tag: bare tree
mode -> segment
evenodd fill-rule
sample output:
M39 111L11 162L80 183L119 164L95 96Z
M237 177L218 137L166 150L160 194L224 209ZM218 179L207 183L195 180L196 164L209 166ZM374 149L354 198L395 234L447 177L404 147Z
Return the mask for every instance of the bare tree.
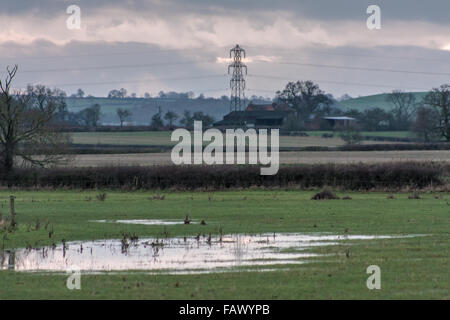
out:
M445 138L449 143L450 139L450 85L445 84L439 87L440 88L435 88L426 95L423 101L424 105L432 108L439 113L438 127L441 137Z
M120 126L122 127L124 122L132 115L131 111L128 110L123 108L118 108L116 111L117 114L119 118L120 122Z
M440 133L438 129L439 117L438 113L433 109L428 107L420 106L417 110L417 115L415 120L411 127L412 132L420 139L425 142L429 142L440 139Z
M395 90L387 96L386 100L392 104L393 108L392 112L394 120L394 128L401 130L405 130L409 128L413 117L416 111L416 100L414 94L408 92L404 92L399 90Z
M101 106L98 104L93 104L93 105L80 111L80 117L86 126L94 127L94 128L98 126L102 115L101 110Z
M0 165L5 172L10 172L14 167L14 162L15 158L21 158L24 164L41 167L57 163L68 159L62 149L69 144L69 140L68 136L58 132L52 124L52 121L62 97L59 91L53 91L42 86L31 87L30 85L25 92L13 91L11 85L19 67L16 64L13 68L7 67L7 75L4 81L0 81Z
M164 119L168 121L169 127L171 130L173 127L173 122L177 120L179 117L180 116L176 113L169 110L169 112L168 110L164 116Z

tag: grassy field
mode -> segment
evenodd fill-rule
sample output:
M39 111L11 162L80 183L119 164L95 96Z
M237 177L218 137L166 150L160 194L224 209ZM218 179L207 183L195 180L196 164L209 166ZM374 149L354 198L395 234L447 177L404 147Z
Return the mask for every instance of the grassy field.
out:
M344 110L356 109L361 112L367 109L374 108L380 108L388 111L392 109L392 104L386 101L388 94L384 93L385 94L380 94L368 96L354 98L342 101L338 103L338 107ZM428 92L413 92L416 99L416 102L420 102L425 96Z
M178 142L170 142L171 132L148 132L90 132L72 133L73 143L80 144L99 144L122 145L140 145L163 146L169 146L174 145ZM322 134L332 132L320 131L309 131L309 137L283 136L280 137L280 147L293 147L322 146L327 147L344 145L344 141L338 137L330 138L321 138ZM406 138L409 132L364 132L362 134L368 136ZM377 143L388 144L388 142L365 141L364 144L372 144Z
M310 163L366 163L412 161L450 161L450 151L446 150L440 150L422 151L417 151L330 151L322 152L318 151L312 152L280 152L280 164ZM103 166L133 166L138 165L142 166L151 165L159 165L172 163L170 151L163 153L150 153L128 154L92 154L78 155L74 156L73 161L67 164L69 166L80 167Z
M91 299L120 298L125 299L327 299L397 299L414 298L450 299L450 285L448 243L450 232L449 195L423 194L420 200L408 200L408 194L396 194L394 199L388 199L385 193L339 193L340 197L348 194L352 200L311 201L312 191L237 191L210 193L173 192L165 194L165 200L148 200L156 193L148 192L131 193L109 192L105 201L95 200L98 192L76 191L5 191L0 191L1 212L6 215L10 194L16 195L16 207L19 230L7 236L3 244L5 248L20 248L30 244L37 247L68 240L120 239L123 232L136 233L141 238L147 237L180 236L193 237L199 233L217 235L221 227L224 234L243 233L272 233L288 232L375 235L395 235L422 234L427 236L409 238L380 240L346 241L339 245L316 248L311 252L327 254L308 263L296 265L280 265L267 272L232 272L196 275L150 275L143 272L128 272L82 275L82 289L71 291L64 286L68 275L58 274L0 271L0 299L46 298ZM206 225L151 226L95 223L90 220L109 219L183 219L188 212L192 219L206 220ZM379 265L382 273L382 289L370 291L366 286L366 268L370 265ZM48 222L55 230L51 239L43 226ZM42 226L38 231L33 230L38 218Z
M124 132L120 133L100 132L84 132L82 133L73 133L72 135L73 143L80 144L101 144L124 145L141 145L164 146L171 146L178 143L170 141L171 132ZM294 137L280 136L280 147L294 147L317 146L336 146L343 145L344 141L338 137L329 139L325 139L316 136L306 137Z
M382 137L403 138L409 138L410 136L410 132L406 131L380 131L374 132L368 131L364 131L360 133L362 134L361 135L369 137ZM321 136L326 133L331 134L334 132L330 131L306 131L306 133L310 136Z

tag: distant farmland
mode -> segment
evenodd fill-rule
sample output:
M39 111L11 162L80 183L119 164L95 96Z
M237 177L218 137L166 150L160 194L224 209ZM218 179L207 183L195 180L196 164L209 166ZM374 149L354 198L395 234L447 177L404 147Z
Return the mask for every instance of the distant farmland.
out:
M131 111L134 114L130 120L141 125L149 125L152 115L158 112L158 108L161 107L162 112L172 111L178 113L181 117L185 109L192 112L201 111L212 116L217 120L222 119L223 115L229 112L229 101L218 99L166 99L152 98L148 99L140 98L126 98L122 99L116 98L99 98L95 97L83 98L69 98L66 99L69 111L74 112L78 112L94 104L100 104L102 115L101 121L104 123L114 123L118 124L119 120L116 114L117 108L123 108Z
M430 161L445 162L450 162L450 151L446 150L429 150L425 151L370 151L366 152L356 151L338 151L316 152L280 152L280 164L307 164L330 163L344 164L349 163L381 163L390 162L415 161L422 161L426 162ZM68 165L71 167L124 166L143 166L171 164L171 158L170 153L164 153L123 154L96 154L76 155L73 162Z
M362 112L367 109L376 108L380 108L384 110L388 111L392 109L392 105L387 101L388 93L381 94L361 97L355 98L350 99L339 102L337 106L342 109L345 110L355 109ZM416 99L416 102L420 102L427 93L428 92L413 92Z
M149 131L147 132L88 132L72 133L73 144L91 144L124 145L171 146L177 143L170 141L171 132L153 132ZM312 146L327 147L331 147L344 145L344 141L336 136L333 138L322 138L321 135L328 132L322 131L316 132L308 132L309 137L291 136L280 136L280 147L307 147ZM408 132L362 132L363 136L404 138L408 137ZM375 144L380 143L387 144L390 142L365 141L364 144Z
M103 116L101 120L105 123L119 123L118 119L116 115L117 108L123 108L132 111L133 115L131 120L139 124L149 124L151 116L157 112L159 106L164 113L169 110L182 115L185 109L192 112L201 111L212 116L217 120L221 120L223 116L229 112L229 101L225 100L212 98L198 99L181 99L151 98L147 99L141 98L114 98L96 97L78 98L68 97L66 101L70 112L78 112L85 108L95 104L100 104ZM380 108L386 110L390 110L393 106L386 100L388 93L348 99L337 103L337 107L344 110L355 109L361 111L372 108ZM427 92L415 92L416 101L420 102ZM271 103L267 101L255 100L254 103Z

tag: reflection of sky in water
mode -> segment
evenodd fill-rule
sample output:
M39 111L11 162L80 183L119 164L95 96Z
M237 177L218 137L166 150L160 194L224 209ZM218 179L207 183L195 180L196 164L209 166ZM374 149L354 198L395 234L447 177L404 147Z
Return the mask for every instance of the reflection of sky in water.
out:
M116 223L129 224L150 225L173 225L184 224L184 221L180 220L148 220L142 219L144 220L95 220L91 222L108 223ZM194 224L196 223L192 221L189 223Z
M62 245L30 250L22 249L11 252L6 251L0 255L0 269L13 269L17 271L60 271L64 272L72 266L77 266L82 271L90 272L101 271L145 270L153 271L162 270L175 273L188 270L201 272L208 271L212 272L240 266L246 267L253 266L269 266L279 264L298 264L306 262L306 258L315 257L319 255L301 251L317 246L335 245L344 240L362 240L400 238L391 236L373 236L351 235L344 236L332 235L279 234L265 234L263 235L233 235L223 236L222 241L216 236L208 242L208 237L200 237L199 241L194 238L173 238L161 239L156 243L157 239L142 239L132 244L124 251L120 240L111 240L67 243L65 251ZM288 248L290 252L283 252Z

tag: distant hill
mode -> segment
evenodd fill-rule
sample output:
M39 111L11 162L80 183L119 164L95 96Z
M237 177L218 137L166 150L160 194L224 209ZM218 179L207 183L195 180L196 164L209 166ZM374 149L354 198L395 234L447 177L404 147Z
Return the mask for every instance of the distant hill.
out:
M142 98L99 98L95 97L81 98L74 98L70 97L66 99L69 111L73 112L77 112L94 104L99 104L103 115L101 121L106 124L117 124L119 121L115 111L119 108L129 109L133 115L130 120L141 125L148 125L152 116L158 112L158 107L161 107L163 114L169 110L178 113L181 118L185 109L192 112L201 111L212 116L217 120L222 119L223 115L229 112L229 108L230 102L227 100L207 98L203 99L168 99L150 98L146 99Z
M130 110L134 116L129 120L138 125L149 125L151 116L158 112L158 107L161 107L163 114L169 110L178 113L181 118L185 109L192 112L201 111L212 116L217 120L221 120L229 111L230 104L229 100L211 98L197 99L178 99L156 98L108 98L96 97L78 98L68 97L66 101L70 112L77 112L96 103L101 106L101 111L103 115L101 119L102 123L107 124L118 124L119 121L115 111L119 108L124 108ZM336 106L343 110L356 109L363 112L366 109L379 107L385 110L390 110L393 106L386 100L388 93L354 98L338 102ZM415 92L416 100L420 102L427 92ZM259 104L267 103L267 101L262 101L255 100L254 103Z
M387 111L392 108L392 104L387 101L388 92L387 93L374 95L355 98L350 99L338 102L337 107L343 110L347 110L354 109L361 111L372 108L379 108L383 109ZM416 102L420 102L427 93L428 92L413 92L416 98Z

